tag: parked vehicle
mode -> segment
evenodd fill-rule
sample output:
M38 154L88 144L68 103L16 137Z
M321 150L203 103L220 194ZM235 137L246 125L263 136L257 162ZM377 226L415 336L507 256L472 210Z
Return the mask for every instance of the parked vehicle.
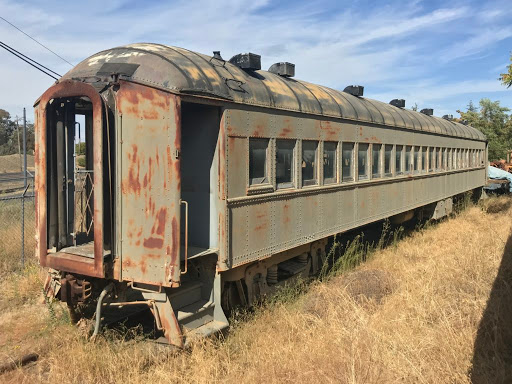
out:
M71 306L98 298L96 333L100 324L102 310L114 312L116 306L145 305L152 309L157 327L168 342L181 347L195 335L208 335L229 326L224 312L237 304L250 305L257 298L293 276L314 274L320 268L329 236L389 217L404 222L420 210L437 219L451 212L452 197L467 191L480 190L486 184L487 139L476 129L450 120L434 117L428 108L420 113L404 109L404 100L394 100L389 104L363 98L363 87L349 86L342 92L294 79L294 64L278 62L267 71L262 71L258 54L239 54L226 62L217 51L212 57L179 48L155 44L135 44L107 50L93 55L68 72L36 101L36 200L37 252L41 265L52 269L46 288ZM85 141L85 167L75 166L75 150Z

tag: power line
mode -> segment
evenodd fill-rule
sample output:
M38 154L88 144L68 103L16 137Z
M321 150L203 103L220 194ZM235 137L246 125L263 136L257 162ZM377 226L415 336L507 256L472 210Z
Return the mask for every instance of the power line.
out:
M0 45L1 44L7 47L11 50L22 56L27 59L33 62L43 68L60 77L62 77L62 76L49 68L43 65L27 56L18 51L4 43L0 41Z
M43 69L41 68L47 68L42 65L34 60L20 53L15 53L18 51L16 51L4 43L0 41L0 46L15 56L19 58L35 68L56 80L58 80L58 78L47 72ZM50 70L48 70L54 73L56 73ZM56 74L59 76L61 75Z
M1 19L22 33L47 50L65 62L73 67L74 65L56 53L46 46L41 43L31 36L1 16L0 15L0 19Z

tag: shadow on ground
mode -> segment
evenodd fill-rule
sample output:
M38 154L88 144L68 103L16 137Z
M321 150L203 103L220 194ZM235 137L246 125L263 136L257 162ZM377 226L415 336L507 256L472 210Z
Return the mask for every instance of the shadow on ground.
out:
M485 310L479 325L474 346L474 351L470 376L472 382L477 384L484 383L512 383L512 234L507 241L498 273L493 285Z

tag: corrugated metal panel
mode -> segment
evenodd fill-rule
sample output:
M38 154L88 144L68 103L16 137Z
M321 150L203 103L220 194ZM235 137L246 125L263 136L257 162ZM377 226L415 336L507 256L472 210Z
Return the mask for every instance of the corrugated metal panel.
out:
M235 102L319 115L356 120L391 126L480 140L485 140L484 134L471 127L446 121L439 118L394 107L377 101L353 96L349 94L294 79L282 77L266 71L244 71L228 62L180 48L156 44L141 43L115 48L98 53L85 60L66 74L63 78L95 78L100 67L105 63L137 63L139 67L132 76L133 80L145 83L174 92L204 94L231 100Z

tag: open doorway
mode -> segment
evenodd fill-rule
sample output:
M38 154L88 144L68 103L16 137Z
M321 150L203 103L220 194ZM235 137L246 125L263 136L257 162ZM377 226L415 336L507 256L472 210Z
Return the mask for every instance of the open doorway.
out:
M102 214L103 248L106 251L111 249L113 231L112 224L114 198L112 180L113 162L115 158L110 143L114 143L114 129L112 116L103 120L101 168L103 179L102 185L95 185L94 178L95 167L94 162L98 157L93 146L93 129L94 119L92 102L86 97L72 97L51 100L47 107L46 140L47 230L47 248L53 252L62 252L94 258L94 233L95 191L101 189L103 196Z
M221 109L213 106L183 102L182 106L181 161L181 199L188 202L188 258L215 251L218 246L217 221L217 210L216 205L218 190L218 150L217 152ZM184 224L185 220L182 220L181 237L183 243L185 238L184 234L185 230Z

